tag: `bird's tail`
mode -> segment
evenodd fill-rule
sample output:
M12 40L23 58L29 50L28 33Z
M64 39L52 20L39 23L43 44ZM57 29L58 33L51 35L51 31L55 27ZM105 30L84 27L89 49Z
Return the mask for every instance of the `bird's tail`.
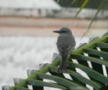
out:
M61 64L60 62L60 67L58 67L62 70L66 70L68 66L67 60L67 56L63 56L62 59Z

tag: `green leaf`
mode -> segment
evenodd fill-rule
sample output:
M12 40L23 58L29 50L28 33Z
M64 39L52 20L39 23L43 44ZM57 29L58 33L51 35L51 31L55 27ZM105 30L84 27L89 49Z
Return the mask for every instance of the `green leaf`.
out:
M107 67L108 67L108 63L107 60L104 60L93 57L80 55L81 54L72 54L71 57L75 59L81 60L94 62L99 64L104 65Z
M65 72L71 75L79 80L85 84L89 84L90 85L96 89L98 89L102 87L101 84L95 82L91 80L87 79L83 76L76 72L71 70L68 70Z
M108 53L103 51L97 51L96 49L92 49L88 48L83 50L85 51L83 52L85 52L89 54L101 57L105 58L103 59L108 61Z
M101 74L97 72L92 69L82 65L81 64L69 63L71 65L68 65L72 68L78 68L82 70L89 76L93 78L93 79L98 81L104 84L104 85L108 85L108 78Z
M46 75L42 74L44 75L39 75L40 78L43 79L53 80L57 82L59 84L64 86L65 87L66 87L71 90L71 89L75 90L75 89L88 90L87 88L77 84L78 83L76 83L72 81L70 81L60 77L52 75Z
M35 86L40 86L44 87L45 86L49 87L58 88L63 90L67 90L67 88L63 86L56 84L58 83L46 82L38 80L31 80L30 79L29 84Z

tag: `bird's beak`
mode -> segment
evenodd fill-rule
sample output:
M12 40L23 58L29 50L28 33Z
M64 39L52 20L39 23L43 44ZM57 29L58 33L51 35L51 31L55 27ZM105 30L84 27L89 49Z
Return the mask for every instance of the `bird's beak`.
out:
M52 32L56 33L60 33L60 31L58 30L56 30Z

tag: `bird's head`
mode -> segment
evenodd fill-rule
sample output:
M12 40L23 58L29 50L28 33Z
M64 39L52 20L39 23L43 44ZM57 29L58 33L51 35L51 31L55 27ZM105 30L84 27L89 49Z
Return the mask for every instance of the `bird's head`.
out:
M71 32L71 30L67 28L63 28L65 27L61 28L62 29L58 30L53 31L53 32L61 34L70 34Z

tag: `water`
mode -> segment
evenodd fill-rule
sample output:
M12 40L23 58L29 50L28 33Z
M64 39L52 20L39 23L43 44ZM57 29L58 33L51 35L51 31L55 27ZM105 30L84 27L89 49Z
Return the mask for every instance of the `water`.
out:
M52 59L53 53L58 52L56 46L57 37L10 37L6 36L8 37L0 37L0 74L1 72L0 77L0 88L3 85L13 85L13 78L27 78L27 74L26 73L27 69L37 69L39 68L39 64L46 62L51 63L52 61ZM77 46L82 42L79 42L79 38L76 38ZM83 43L84 42L88 41L88 38L84 38L86 39L83 39ZM48 88L47 90L49 90ZM53 90L55 90L54 88Z

